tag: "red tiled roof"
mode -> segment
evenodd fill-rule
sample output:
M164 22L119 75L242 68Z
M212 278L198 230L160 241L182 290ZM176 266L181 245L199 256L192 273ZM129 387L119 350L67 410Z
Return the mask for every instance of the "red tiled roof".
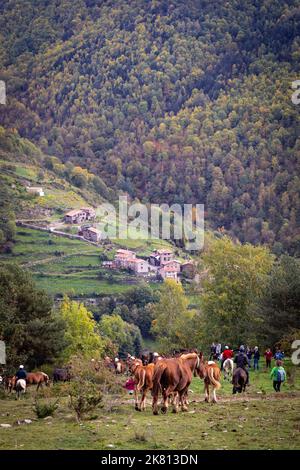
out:
M71 216L71 217L76 215L80 215L82 212L82 210L81 210L76 209L72 210L66 213L65 216Z

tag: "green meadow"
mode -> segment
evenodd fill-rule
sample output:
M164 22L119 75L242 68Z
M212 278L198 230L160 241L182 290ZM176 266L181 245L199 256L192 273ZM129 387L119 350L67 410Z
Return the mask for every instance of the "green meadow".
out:
M232 396L231 385L223 380L221 389L218 393L219 402L215 404L204 402L203 383L199 378L194 378L190 388L189 398L190 402L188 412L175 414L170 409L166 415L153 416L151 409L151 400L149 395L145 413L134 411L133 398L127 395L109 396L104 400L103 405L79 424L76 423L75 418L68 406L68 400L64 385L50 386L52 396L59 396L59 407L53 418L37 419L32 407L36 392L32 388L28 390L28 395L17 402L13 396L0 400L0 423L12 424L12 428L0 429L0 449L114 449L118 450L127 449L199 449L203 450L208 449L300 449L300 429L299 425L300 407L300 369L288 363L288 382L283 385L281 394L275 394L272 389L272 383L267 372L261 363L261 371L251 373L250 386L245 394ZM16 425L16 422L25 418L33 420L31 424Z

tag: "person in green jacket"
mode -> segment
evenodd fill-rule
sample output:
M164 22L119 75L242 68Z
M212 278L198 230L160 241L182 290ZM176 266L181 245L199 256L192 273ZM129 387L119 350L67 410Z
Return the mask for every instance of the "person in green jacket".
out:
M273 379L273 387L276 392L280 392L281 385L286 379L286 374L285 370L282 365L282 361L278 360L276 361L276 365L272 370L270 376L271 379Z

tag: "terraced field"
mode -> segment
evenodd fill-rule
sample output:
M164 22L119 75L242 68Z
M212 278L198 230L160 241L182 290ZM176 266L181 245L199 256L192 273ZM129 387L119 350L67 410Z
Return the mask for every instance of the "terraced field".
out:
M16 240L12 253L0 255L0 261L5 262L16 262L31 271L38 286L54 296L61 294L91 296L105 294L109 295L121 293L144 281L125 272L107 270L102 268L101 256L112 259L114 250L95 246L82 241L65 238L46 232L24 228L18 228Z

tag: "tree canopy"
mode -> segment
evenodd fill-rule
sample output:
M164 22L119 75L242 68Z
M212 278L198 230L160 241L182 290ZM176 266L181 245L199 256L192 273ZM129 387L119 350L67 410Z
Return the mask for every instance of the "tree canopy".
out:
M0 266L0 338L5 341L7 350L7 363L10 368L16 367L21 363L26 364L28 368L33 368L45 363L53 362L60 354L65 346L64 337L64 321L52 312L52 301L45 292L37 289L29 273L13 264L8 264Z
M205 203L207 219L214 229L222 226L243 242L269 244L277 254L288 251L292 254L299 254L299 234L297 230L299 219L299 115L297 107L291 102L291 84L299 76L299 6L297 0L272 1L234 0L227 2L200 0L175 1L138 0L122 1L75 0L49 1L12 0L1 3L0 79L6 80L9 98L5 113L0 114L0 124L14 128L39 145L43 151L87 170L98 177L92 183L105 198L111 189L127 191L131 196L154 202ZM87 174L75 171L69 175L73 182L83 189L87 183Z

